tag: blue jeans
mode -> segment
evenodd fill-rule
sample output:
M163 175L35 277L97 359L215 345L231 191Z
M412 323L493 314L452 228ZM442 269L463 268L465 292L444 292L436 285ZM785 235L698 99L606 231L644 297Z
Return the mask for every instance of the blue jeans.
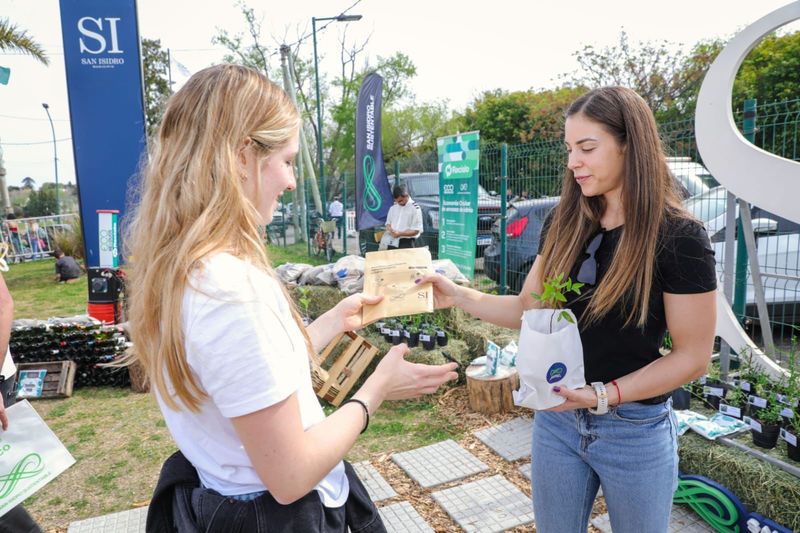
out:
M602 487L614 533L666 533L668 529L673 494L678 483L677 426L670 400L664 403L649 405L632 402L611 408L605 416L593 415L584 409L561 412L538 411L534 418L532 453L532 490L535 525L538 533L585 533L598 488Z

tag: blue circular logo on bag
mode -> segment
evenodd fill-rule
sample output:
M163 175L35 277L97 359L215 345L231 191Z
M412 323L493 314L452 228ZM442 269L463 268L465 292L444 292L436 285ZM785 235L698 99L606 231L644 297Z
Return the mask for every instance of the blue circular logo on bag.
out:
M562 363L558 362L553 364L548 370L546 375L546 379L548 383L552 384L557 382L563 379L566 375L567 371L567 367Z

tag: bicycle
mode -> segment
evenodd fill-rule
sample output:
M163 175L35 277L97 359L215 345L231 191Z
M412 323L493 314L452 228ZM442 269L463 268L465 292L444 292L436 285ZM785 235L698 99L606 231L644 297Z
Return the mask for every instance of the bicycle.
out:
M314 254L319 256L324 254L328 262L332 262L333 254L334 256L333 241L336 230L336 221L318 218L313 220L317 228L312 240L312 250Z

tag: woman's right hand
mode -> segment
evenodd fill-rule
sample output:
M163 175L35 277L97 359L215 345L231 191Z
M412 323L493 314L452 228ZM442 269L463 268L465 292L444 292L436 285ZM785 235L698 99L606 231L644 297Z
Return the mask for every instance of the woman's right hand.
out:
M461 288L451 280L437 273L433 274L427 274L414 282L418 284L426 283L430 282L433 286L434 302L434 308L437 309L447 308L455 306Z
M383 400L398 400L415 398L427 394L434 393L441 385L458 377L456 370L458 366L455 362L439 365L432 365L413 363L403 359L409 350L407 344L401 344L391 348L383 358L367 381L359 392L369 389L374 389L369 392L378 393Z

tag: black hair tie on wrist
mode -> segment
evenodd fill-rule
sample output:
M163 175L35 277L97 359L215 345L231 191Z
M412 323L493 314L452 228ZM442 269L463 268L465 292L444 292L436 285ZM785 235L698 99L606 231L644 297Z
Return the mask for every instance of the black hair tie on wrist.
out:
M340 406L340 408L349 403L358 403L363 409L366 417L366 421L364 426L360 433L363 434L367 429L369 425L370 417L369 410L367 405L364 401L355 398L351 398L344 401Z

